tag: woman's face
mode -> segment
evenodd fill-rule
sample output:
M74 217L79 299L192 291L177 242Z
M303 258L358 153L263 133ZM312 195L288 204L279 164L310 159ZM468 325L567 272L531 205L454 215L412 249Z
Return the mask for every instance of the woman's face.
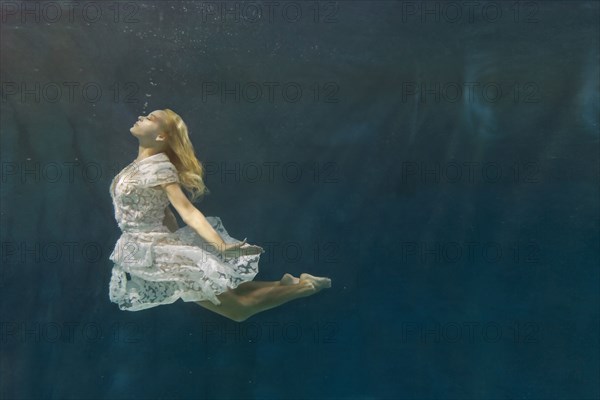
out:
M163 130L164 131L163 117L165 119L165 113L161 110L156 110L145 116L139 116L137 122L130 128L130 132L139 139L149 143L156 141L156 138L160 136L164 138Z

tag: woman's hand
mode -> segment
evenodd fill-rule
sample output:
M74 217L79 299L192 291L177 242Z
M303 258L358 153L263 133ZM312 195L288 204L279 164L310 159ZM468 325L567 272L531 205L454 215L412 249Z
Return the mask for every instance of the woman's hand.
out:
M252 255L264 253L264 251L262 247L255 245L251 245L246 243L246 237L243 241L236 243L232 243L226 244L219 249L220 253L226 256L237 257L245 255Z

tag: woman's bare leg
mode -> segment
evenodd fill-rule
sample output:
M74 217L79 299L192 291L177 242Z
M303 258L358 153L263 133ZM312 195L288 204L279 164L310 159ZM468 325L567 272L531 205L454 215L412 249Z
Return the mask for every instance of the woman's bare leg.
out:
M248 314L246 297L245 296L261 288L293 284L299 282L299 278L293 277L291 274L285 273L280 281L253 281L243 282L234 289L225 292L217 296L221 303L219 306L209 301L200 301L195 303L201 306L235 321L240 322L246 319Z
M242 291L235 291L238 289L229 290L217 296L221 303L220 305L216 305L209 301L201 301L196 303L219 314L238 322L244 321L251 316L263 311L273 308L298 298L309 296L326 287L330 287L330 283L318 282L314 279L298 279L298 283L286 285L279 281L271 282L261 282L253 281L255 285L240 284L238 287L245 286Z
M263 287L272 287L280 285L280 281L247 281L249 282L244 282L239 285L234 289L231 290L239 295L243 295Z
M266 287L271 287L275 286L284 285L294 284L299 282L299 278L294 278L291 274L287 273L278 281L249 281L241 283L237 288L233 289L234 292L239 295L243 295L253 291L259 288Z

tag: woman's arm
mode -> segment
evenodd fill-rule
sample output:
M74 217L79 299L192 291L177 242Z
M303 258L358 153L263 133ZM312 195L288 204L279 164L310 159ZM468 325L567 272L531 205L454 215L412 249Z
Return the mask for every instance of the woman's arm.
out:
M184 222L193 229L206 241L217 248L220 251L226 248L226 244L218 233L214 229L201 212L190 202L181 189L180 185L177 183L169 183L167 184L161 185L166 192L171 203L179 214Z
M176 218L168 205L165 210L165 216L163 220L163 225L167 226L167 227L171 232L175 232L179 227Z
M175 208L185 223L197 232L206 242L215 247L217 251L227 256L239 257L245 255L253 255L263 253L262 247L246 243L246 239L239 242L227 244L216 231L200 211L190 202L181 189L180 184L176 182L161 185L165 191L171 203Z

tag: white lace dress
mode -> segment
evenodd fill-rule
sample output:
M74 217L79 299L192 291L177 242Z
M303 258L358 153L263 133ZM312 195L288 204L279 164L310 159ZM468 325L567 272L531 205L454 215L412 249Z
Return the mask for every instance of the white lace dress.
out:
M187 226L171 233L163 223L165 209L169 203L167 195L159 184L179 181L178 172L165 153L157 153L138 162L134 161L115 176L111 183L110 190L117 223L122 232L109 258L114 263L109 288L109 297L121 310L136 311L174 302L180 298L185 302L207 300L220 305L217 295L244 282L253 280L257 273L260 254L235 257L221 255L191 228ZM229 236L219 217L205 217L227 244L241 242Z

